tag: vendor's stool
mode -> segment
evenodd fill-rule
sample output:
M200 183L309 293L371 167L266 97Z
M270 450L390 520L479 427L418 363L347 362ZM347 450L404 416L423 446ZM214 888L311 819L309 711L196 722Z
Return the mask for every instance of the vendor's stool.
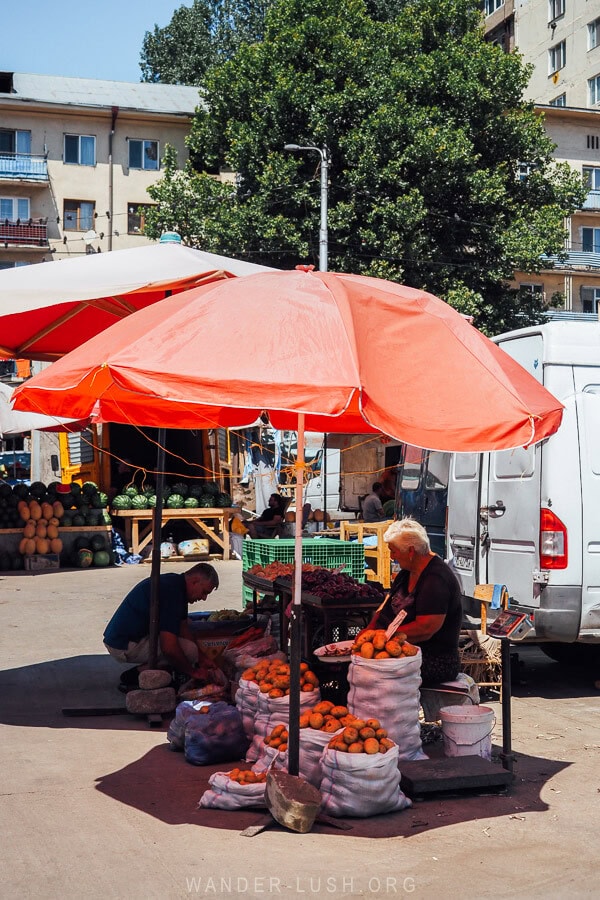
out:
M440 709L447 706L460 705L479 705L479 698L477 688L466 680L459 679L427 687L422 687L419 693L425 721L430 722L440 721Z

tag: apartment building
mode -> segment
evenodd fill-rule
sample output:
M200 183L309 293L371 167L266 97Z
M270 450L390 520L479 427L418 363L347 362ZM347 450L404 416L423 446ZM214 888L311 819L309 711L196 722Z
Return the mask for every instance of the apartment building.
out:
M187 86L121 82L0 72L0 268L67 258L71 256L136 246L147 242L143 235L144 213L151 202L146 189L160 177L161 158L167 142L177 149L179 165L183 166L188 156L185 141L193 114L199 102L198 88Z
M501 45L506 52L516 50L534 67L527 94L544 120L547 132L556 145L555 156L557 160L566 161L580 173L589 191L583 207L567 221L566 260L550 259L551 264L538 275L515 272L514 284L522 291L543 294L548 302L560 297L564 310L574 312L597 313L600 305L600 0L484 0L484 21L487 38Z

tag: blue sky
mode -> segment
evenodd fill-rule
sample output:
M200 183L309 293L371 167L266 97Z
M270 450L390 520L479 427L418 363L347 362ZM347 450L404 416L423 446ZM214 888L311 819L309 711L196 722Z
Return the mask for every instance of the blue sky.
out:
M140 81L139 57L145 32L153 30L155 24L164 27L170 20L175 9L182 5L191 6L193 0L53 0L2 0L1 24L2 46L0 53L0 71L71 76L123 81Z

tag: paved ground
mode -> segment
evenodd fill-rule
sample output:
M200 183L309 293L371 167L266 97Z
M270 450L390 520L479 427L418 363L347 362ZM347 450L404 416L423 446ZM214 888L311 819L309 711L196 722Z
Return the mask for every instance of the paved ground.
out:
M76 719L63 717L61 707L123 702L116 688L119 668L104 651L100 638L105 624L128 587L150 573L146 566L98 571L73 571L0 577L0 632L2 636L0 772L2 780L0 815L3 823L1 893L6 898L179 898L189 896L263 898L337 897L374 898L411 894L421 898L457 897L565 898L598 896L597 859L600 852L598 802L600 787L600 699L580 673L566 672L534 650L523 652L525 684L515 687L513 741L517 754L515 785L508 794L427 800L400 814L350 822L354 829L341 833L321 825L304 837L277 828L250 839L238 833L257 819L257 813L223 813L195 808L213 769L196 768L168 749L165 733L129 716ZM223 585L208 605L213 608L241 606L241 563L217 562ZM175 562L168 570L183 571L186 567Z

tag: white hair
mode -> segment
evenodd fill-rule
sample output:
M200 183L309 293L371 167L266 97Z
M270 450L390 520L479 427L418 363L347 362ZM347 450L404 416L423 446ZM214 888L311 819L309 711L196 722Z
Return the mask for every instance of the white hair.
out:
M404 518L391 523L383 536L384 540L389 544L399 547L410 545L414 547L416 553L423 555L428 554L431 550L429 538L426 531L421 524L411 518Z

